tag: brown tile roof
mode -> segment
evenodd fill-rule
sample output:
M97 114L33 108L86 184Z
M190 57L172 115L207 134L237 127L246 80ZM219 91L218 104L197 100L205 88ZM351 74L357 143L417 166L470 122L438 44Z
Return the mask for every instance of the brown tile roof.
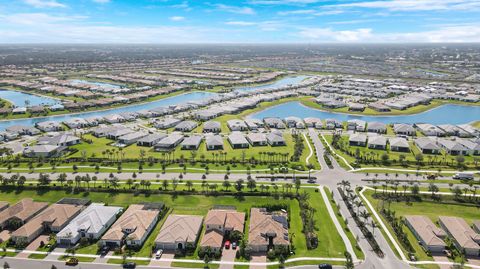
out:
M113 240L117 241L123 239L125 235L124 231L127 230L134 231L127 235L132 240L139 240L144 236L148 229L151 224L159 214L159 210L148 210L144 209L146 205L135 204L128 207L128 208L114 224L105 234L102 238L102 240Z
M0 225L2 225L11 218L15 217L23 221L27 220L48 206L48 203L44 202L35 202L30 198L25 198L20 201L16 204L0 212Z
M248 240L248 244L253 245L268 245L269 243L268 237L273 235L273 245L289 245L288 231L288 227L279 221L283 218L286 222L286 214L282 213L271 213L267 212L265 208L251 208L250 221Z
M83 209L83 206L67 204L53 204L47 208L14 232L12 234L13 237L28 237L36 232L40 229L44 229L46 223L49 227L54 227L58 230L62 229L65 225Z
M464 219L456 217L452 217L440 216L439 218L441 223L443 224L454 239L462 248L479 249L480 251L480 247L477 242L480 242L480 235L473 231L471 227L468 225Z
M208 213L205 219L205 225L223 226L228 230L235 230L243 232L244 227L245 213L232 210L211 209Z
M7 202L0 201L0 212L7 208L9 205L9 203Z
M212 230L207 232L206 232L201 241L200 246L202 247L221 248L223 241L223 234L216 230Z
M155 241L158 242L176 242L181 241L194 243L198 236L203 220L203 216L185 215L169 215L162 227L160 232L157 237Z
M446 233L441 229L436 226L428 217L417 215L412 215L408 216L405 216L405 218L410 224L422 241L426 244L430 246L434 245L439 246L446 246L445 242L439 237L445 237Z

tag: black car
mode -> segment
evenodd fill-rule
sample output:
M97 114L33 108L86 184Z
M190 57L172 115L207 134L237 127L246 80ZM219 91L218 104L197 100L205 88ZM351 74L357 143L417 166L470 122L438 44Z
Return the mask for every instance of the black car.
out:
M124 264L123 263L123 268L127 268L128 269L132 268L136 268L136 263L132 262L128 262Z
M318 267L320 269L332 269L332 265L328 264L319 264Z

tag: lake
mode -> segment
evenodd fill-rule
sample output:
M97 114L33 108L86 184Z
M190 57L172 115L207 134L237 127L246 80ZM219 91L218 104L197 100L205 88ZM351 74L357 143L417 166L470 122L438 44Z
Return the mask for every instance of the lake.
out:
M270 83L257 86L253 86L241 87L234 88L234 91L241 92L249 92L268 89L272 89L284 87L288 85L293 85L297 84L301 82L305 79L309 77L310 76L288 76Z
M430 123L435 125L442 124L462 124L480 120L480 106L470 106L450 104L443 105L421 113L412 115L384 116L367 116L346 114L323 111L305 106L299 102L294 101L265 109L249 116L253 118L262 119L266 117L276 117L283 118L293 116L301 118L310 117L316 117L322 119L336 119L342 121L346 121L352 119L358 119L366 121L376 121L386 123L407 123L411 124L416 123Z
M61 103L57 100L52 98L30 94L12 90L0 89L0 98L8 101L15 106L20 107L25 107L27 102L29 103L28 106L46 105L47 106L59 103Z

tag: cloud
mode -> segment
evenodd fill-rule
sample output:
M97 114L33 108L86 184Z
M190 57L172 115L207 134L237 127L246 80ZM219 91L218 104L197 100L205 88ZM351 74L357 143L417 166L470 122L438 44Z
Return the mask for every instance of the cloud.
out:
M254 22L240 21L229 21L225 23L226 25L243 26L253 26L258 24Z
M392 11L422 11L445 10L467 10L475 8L480 8L480 1L476 0L382 0L380 1L375 1L357 2L342 4L330 5L330 7L345 7L368 8L386 9Z
M330 28L305 28L299 32L299 35L304 38L311 40L315 40L323 42L358 42L366 40L372 36L372 29L365 28L353 30L349 30L337 31L333 30Z
M225 23L227 25L244 27L257 26L259 30L264 31L277 31L281 28L282 28L286 27L284 23L280 21L261 21L257 22L245 21L229 21Z
M311 9L305 9L301 10L297 10L283 11L277 12L277 14L282 16L291 15L296 15L311 14L315 13L318 11Z
M170 7L180 9L182 9L186 11L191 11L192 9L189 5L187 1L183 1L182 3L178 4L171 5Z
M57 15L55 16L44 13L16 13L18 14L4 15L0 15L0 21L11 24L18 25L50 25L55 23L71 21L76 21L81 20L87 18L86 16L63 16Z
M317 0L250 0L248 3L255 5L300 5L311 4L316 3L321 1Z
M64 8L67 6L64 4L60 3L55 0L23 0L24 3L34 7L37 8Z
M214 4L213 6L217 9L223 11L231 13L242 14L249 15L253 15L256 13L255 10L249 7L245 7L231 6L223 4Z
M181 21L185 20L185 17L181 16L173 16L168 18L172 21Z

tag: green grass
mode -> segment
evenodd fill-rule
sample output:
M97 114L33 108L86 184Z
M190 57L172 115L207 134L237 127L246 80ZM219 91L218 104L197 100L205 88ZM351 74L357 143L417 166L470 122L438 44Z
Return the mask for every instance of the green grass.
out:
M99 253L99 249L97 244L95 243L92 244L81 248L78 248L76 251L77 254L91 254L95 255Z
M95 258L89 257L83 257L75 256L76 260L77 258L79 262L92 262L96 259ZM63 255L58 258L58 260L63 261L65 261L72 257L72 256L67 255Z
M150 257L152 253L151 254L154 245L155 247L155 240L163 224L167 218L169 213L171 213L171 208L165 215L156 225L150 234L145 241L141 249L132 256L143 257Z
M39 254L33 253L29 255L28 258L33 259L43 259L47 257L49 255L45 254Z
M124 261L123 259L116 259L110 258L112 259L108 259L107 262L109 264L123 264L125 262L125 263L132 262L136 263L137 266L144 266L149 265L150 261L142 260L137 260L127 259Z
M175 267L190 268L205 268L205 263L197 263L179 262L172 262L171 265L171 267ZM212 269L216 269L219 268L219 264L210 264L212 263L208 264L208 268Z

